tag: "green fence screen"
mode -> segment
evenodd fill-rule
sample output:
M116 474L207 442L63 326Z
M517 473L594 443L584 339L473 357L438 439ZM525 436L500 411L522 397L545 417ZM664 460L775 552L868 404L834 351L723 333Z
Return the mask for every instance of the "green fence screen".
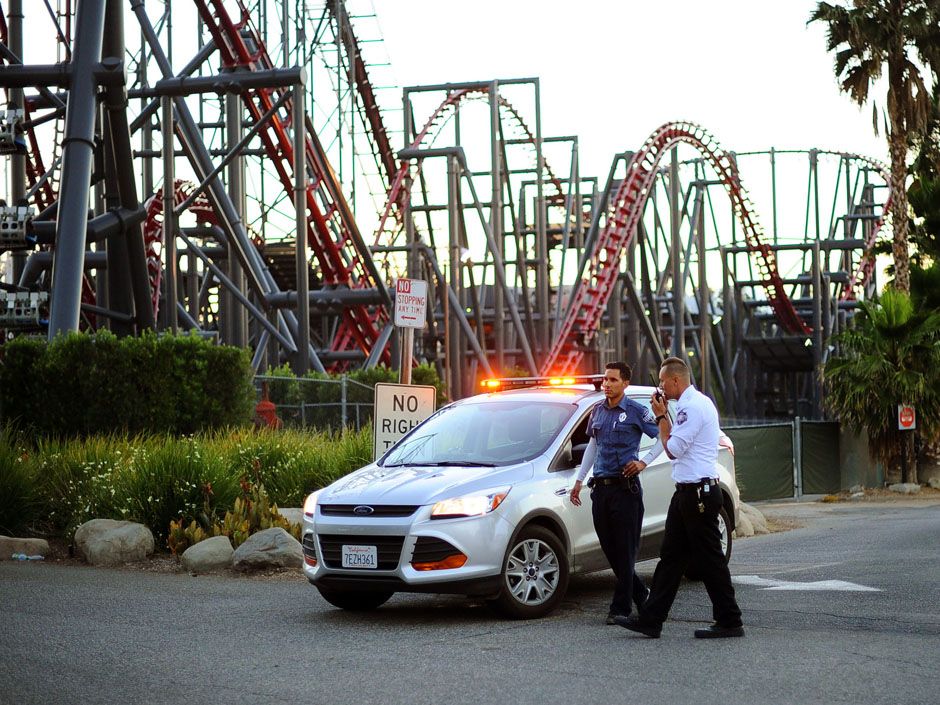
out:
M723 429L734 443L736 474L742 500L749 501L769 499L788 498L793 496L793 450L792 441L793 429L790 423L785 424L750 427L728 427Z
M802 421L800 425L801 433L801 464L803 485L802 494L825 494L837 492L841 489L840 464L840 448L839 425L834 422L818 422Z

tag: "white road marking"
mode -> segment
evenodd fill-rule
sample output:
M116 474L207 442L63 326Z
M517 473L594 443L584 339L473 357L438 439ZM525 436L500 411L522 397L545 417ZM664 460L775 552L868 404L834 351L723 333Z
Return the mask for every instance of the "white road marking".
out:
M840 580L829 580L806 582L801 582L770 579L752 575L745 576L732 576L733 582L758 587L765 590L788 591L837 591L860 592L880 592L880 589Z

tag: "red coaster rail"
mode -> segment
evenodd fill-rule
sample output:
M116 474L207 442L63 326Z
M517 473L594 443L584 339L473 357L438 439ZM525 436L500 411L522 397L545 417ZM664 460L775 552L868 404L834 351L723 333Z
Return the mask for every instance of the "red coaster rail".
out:
M305 148L307 166L312 175L307 191L307 240L320 266L323 283L328 287L379 288L384 286L359 231L336 176L316 135L308 122ZM195 0L201 18L216 42L223 66L230 69L269 70L274 66L242 0L237 2L242 17L237 23L233 21L221 0ZM292 116L289 102L260 130L259 135L285 189L292 194L293 142L288 130ZM388 321L390 313L385 305L372 308L361 305L343 308L342 322L351 342L368 354L376 344L381 330ZM241 95L252 118L257 120L272 107L279 93L279 89L250 89ZM380 357L383 362L390 363L390 353L387 348Z
M587 278L579 283L553 346L543 363L542 374L567 374L577 370L586 350L580 341L589 340L596 334L620 270L620 256L636 232L654 183L658 164L674 145L685 142L696 148L716 171L731 199L734 211L743 228L746 245L754 257L768 299L782 328L789 333L807 335L811 329L799 316L785 292L772 248L762 241L762 231L749 198L741 184L736 164L729 154L721 150L717 142L705 129L691 122L667 123L657 129L634 156L627 167L627 173L614 199L604 227L600 230L590 264Z
M160 291L163 267L162 261L163 245L163 187L161 186L145 203L146 216L143 226L144 243L148 274L151 290L151 301L155 320L159 311ZM204 224L217 224L215 214L203 190L187 209L196 215L197 223ZM178 206L191 196L196 186L192 182L179 179L174 182L174 205Z

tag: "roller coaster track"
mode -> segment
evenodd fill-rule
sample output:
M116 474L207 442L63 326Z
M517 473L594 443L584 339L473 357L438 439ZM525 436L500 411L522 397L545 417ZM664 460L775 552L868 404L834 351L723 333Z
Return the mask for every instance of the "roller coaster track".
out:
M356 87L362 103L366 119L371 129L369 133L381 164L386 174L387 181L390 185L396 173L395 157L368 73L367 67L362 57L358 41L353 30L350 18L343 2L327 2L328 12L333 15L336 21L340 38L345 47L350 62L346 69L349 84Z
M453 90L430 116L409 146L410 150L419 148L436 127L440 129L453 113L449 111L467 98L486 96L489 91L489 86ZM390 186L388 198L375 233L374 244L393 245L395 238L394 233L387 242L383 242L383 236L389 233L388 221L394 207L399 206L406 197L406 181L411 169L411 160L401 160ZM499 97L498 101L501 107L507 110L525 133L526 140L534 145L536 140L530 129L513 106L505 98ZM564 192L561 180L556 176L547 162L543 162L548 182L552 184L556 191L548 200L563 198Z
M390 233L389 220L394 215L393 221L402 224L402 205L408 198L407 190L408 176L411 171L412 160L401 160L392 180L387 200L374 236L374 244L394 245L398 230ZM489 92L489 86L452 90L426 121L409 146L412 150L419 148L437 128L441 128L454 114L453 109L463 101L478 97L485 97ZM530 129L515 108L501 96L497 99L500 106L507 111L523 130L526 141L534 145L536 140ZM549 201L562 199L564 195L563 184L543 159L543 167L548 181L557 192L546 197ZM333 348L339 350L346 349L349 344L350 335L345 326L339 330ZM383 242L385 235L390 236Z
M556 340L543 363L542 374L567 373L577 369L585 351L580 341L589 340L597 331L620 270L620 256L636 231L653 188L657 167L663 157L675 144L686 143L696 148L714 168L731 198L734 211L743 228L746 245L755 260L768 300L782 329L791 334L806 335L812 331L796 311L785 291L772 248L762 241L762 231L749 198L741 184L736 164L731 155L721 150L716 140L704 128L689 122L676 122L663 125L654 132L630 161L603 228L599 232L587 279L581 280L574 291Z
M308 122L306 126L306 162L313 175L306 196L308 212L307 229L308 242L319 263L325 285L331 287L366 288L382 289L384 285L362 238L337 178L316 135ZM228 69L269 70L274 66L242 0L237 0L241 16L238 22L233 21L221 0L195 0L199 14L216 43L224 67ZM291 115L288 102L284 109L274 115L259 135L285 189L292 194L293 143L288 128ZM345 307L342 314L343 326L356 346L367 353L374 347L390 313L387 307L380 306L372 311L365 305ZM257 120L274 105L275 89L249 89L241 95L251 116ZM386 349L381 356L383 361L390 362L390 353Z
M888 194L882 208L882 214L876 218L864 244L863 254L856 269L852 274L840 298L845 301L855 300L857 288L868 286L875 264L875 258L872 251L883 226L886 214L890 212L893 196L891 189L890 171L887 165L877 160L861 155L850 153L838 153L844 158L853 159L866 164L883 178L888 188Z
M28 188L34 190L34 202L40 212L55 201L55 191L49 178L39 188L35 188L38 181L45 173L45 168L43 164L38 142L30 120L30 105L26 103L21 106L24 111L25 133L29 147L25 156L25 166ZM0 7L0 43L8 46L8 28L3 10Z
M154 318L156 318L159 310L160 290L163 267L162 261L163 243L163 187L161 187L145 202L146 217L143 226L145 252ZM216 224L215 213L202 190L187 210L195 214L198 223ZM187 200L193 193L195 185L188 181L176 180L174 184L174 205L177 206Z

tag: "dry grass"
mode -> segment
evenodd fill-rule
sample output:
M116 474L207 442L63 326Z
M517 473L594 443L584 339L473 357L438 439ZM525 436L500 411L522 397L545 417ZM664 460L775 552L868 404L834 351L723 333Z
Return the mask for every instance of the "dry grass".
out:
M940 490L927 486L922 486L920 492L913 494L906 494L892 491L885 488L864 488L862 496L854 496L849 490L824 496L820 501L825 503L844 502L900 502L940 500Z

